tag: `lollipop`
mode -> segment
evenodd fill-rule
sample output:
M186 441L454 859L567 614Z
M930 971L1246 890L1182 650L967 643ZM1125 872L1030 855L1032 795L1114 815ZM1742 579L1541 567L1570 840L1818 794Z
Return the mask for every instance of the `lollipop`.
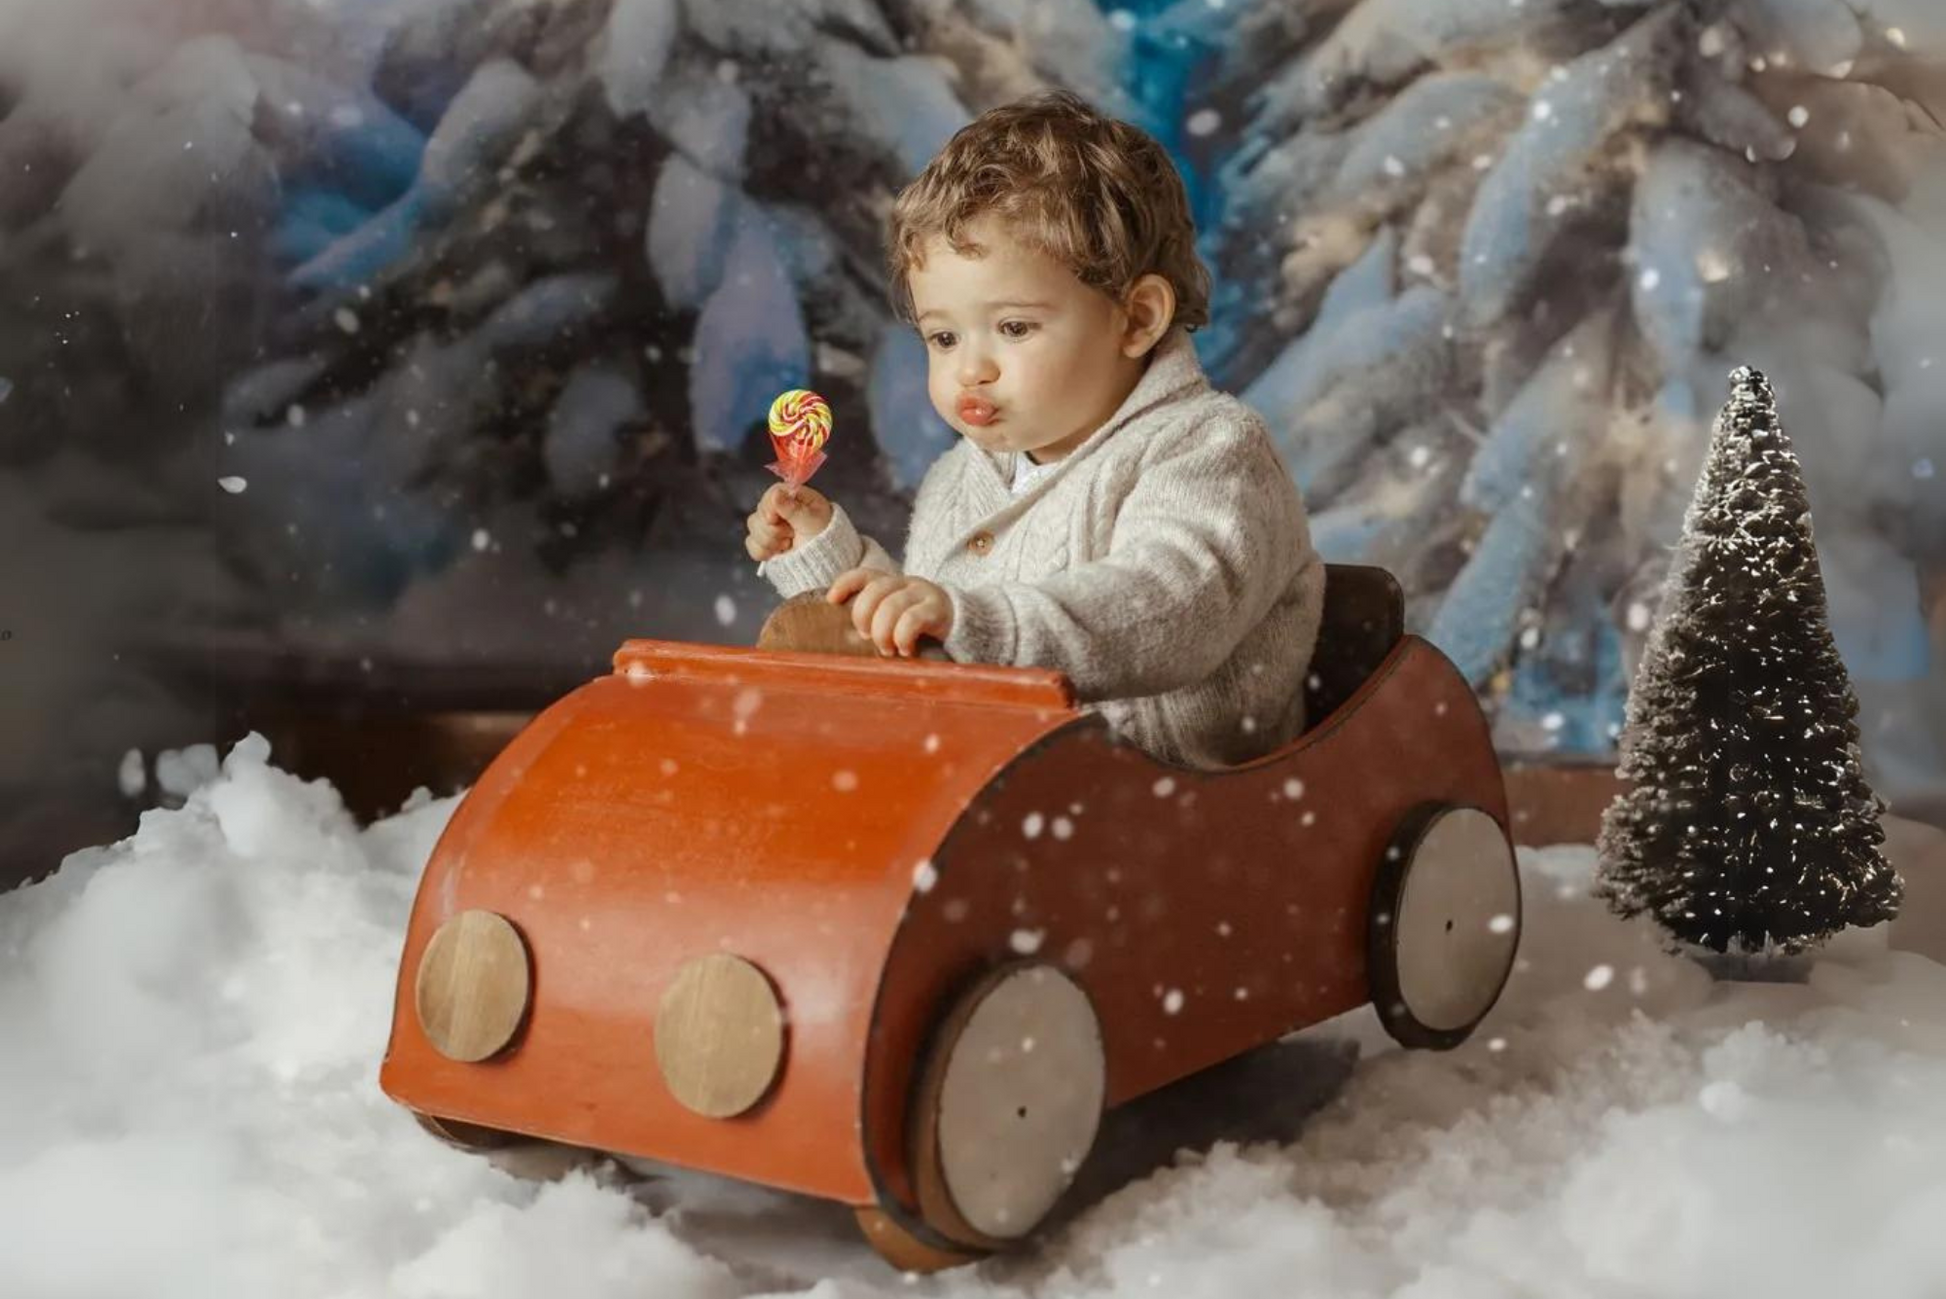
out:
M826 401L814 392L802 388L783 392L773 403L768 414L768 429L779 460L768 466L793 491L807 480L826 459L822 449L832 428L832 414Z

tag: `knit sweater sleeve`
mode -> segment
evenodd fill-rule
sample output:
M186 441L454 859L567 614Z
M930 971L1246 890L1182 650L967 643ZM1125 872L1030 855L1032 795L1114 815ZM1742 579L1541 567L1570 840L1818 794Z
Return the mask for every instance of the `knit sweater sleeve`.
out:
M944 647L957 660L1052 668L1065 672L1083 701L1150 696L1190 685L1214 673L1285 592L1310 548L1301 499L1259 419L1245 414L1221 417L1182 431L1147 455L1133 486L1116 511L1107 553L1100 558L1033 581L949 587L955 618Z
M842 506L833 501L833 516L824 529L804 544L762 562L758 570L784 598L828 587L842 573L860 566L892 572L901 572L899 563L875 540L860 533Z

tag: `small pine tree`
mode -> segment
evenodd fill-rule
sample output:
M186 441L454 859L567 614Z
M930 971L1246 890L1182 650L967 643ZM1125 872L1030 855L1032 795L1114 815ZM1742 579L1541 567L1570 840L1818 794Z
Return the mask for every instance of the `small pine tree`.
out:
M1633 785L1606 810L1599 838L1598 893L1624 917L1647 911L1680 943L1724 953L1801 952L1847 926L1871 926L1896 915L1903 888L1881 851L1883 804L1862 776L1854 694L1831 633L1800 467L1763 374L1744 366L1731 375L1732 395L1716 419L1706 463L1685 518L1682 539L1627 705L1619 774Z

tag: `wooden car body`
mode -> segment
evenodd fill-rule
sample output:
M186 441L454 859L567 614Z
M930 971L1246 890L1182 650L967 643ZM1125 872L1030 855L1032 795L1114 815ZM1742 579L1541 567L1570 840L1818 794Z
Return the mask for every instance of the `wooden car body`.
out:
M955 994L993 968L1028 959L1059 968L1084 991L1098 1018L1110 1107L1372 999L1373 889L1416 810L1474 808L1505 830L1506 802L1487 727L1468 685L1432 645L1392 629L1383 657L1299 739L1254 763L1213 773L1169 767L1114 737L1053 672L631 641L615 654L615 671L556 702L502 752L456 810L427 867L407 930L383 1089L423 1115L693 1167L881 1211L929 1240L912 1153L913 1103L929 1044ZM783 1044L754 1102L731 1115L705 1115L674 1095L655 1041L679 972L725 954L760 972L779 1005ZM463 913L504 917L524 948L526 989L505 1043L480 1060L455 1059L427 1036L421 963L436 932Z

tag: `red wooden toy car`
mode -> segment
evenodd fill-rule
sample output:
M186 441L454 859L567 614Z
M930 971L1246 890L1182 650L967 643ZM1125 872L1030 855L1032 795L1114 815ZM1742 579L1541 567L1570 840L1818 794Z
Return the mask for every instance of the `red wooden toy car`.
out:
M1445 656L1401 627L1399 588L1382 570L1331 566L1306 734L1264 759L1213 773L1163 766L1077 709L1065 677L1048 671L631 640L616 653L613 671L558 700L507 746L460 804L427 865L407 932L382 1087L443 1135L468 1142L521 1133L715 1172L854 1205L873 1247L902 1267L936 1267L1018 1244L1044 1219L1087 1155L1105 1109L1369 1001L1404 1045L1446 1047L1464 1039L1497 999L1518 945L1520 899L1501 774L1474 694ZM793 620L846 613L813 601L780 610L766 641Z

